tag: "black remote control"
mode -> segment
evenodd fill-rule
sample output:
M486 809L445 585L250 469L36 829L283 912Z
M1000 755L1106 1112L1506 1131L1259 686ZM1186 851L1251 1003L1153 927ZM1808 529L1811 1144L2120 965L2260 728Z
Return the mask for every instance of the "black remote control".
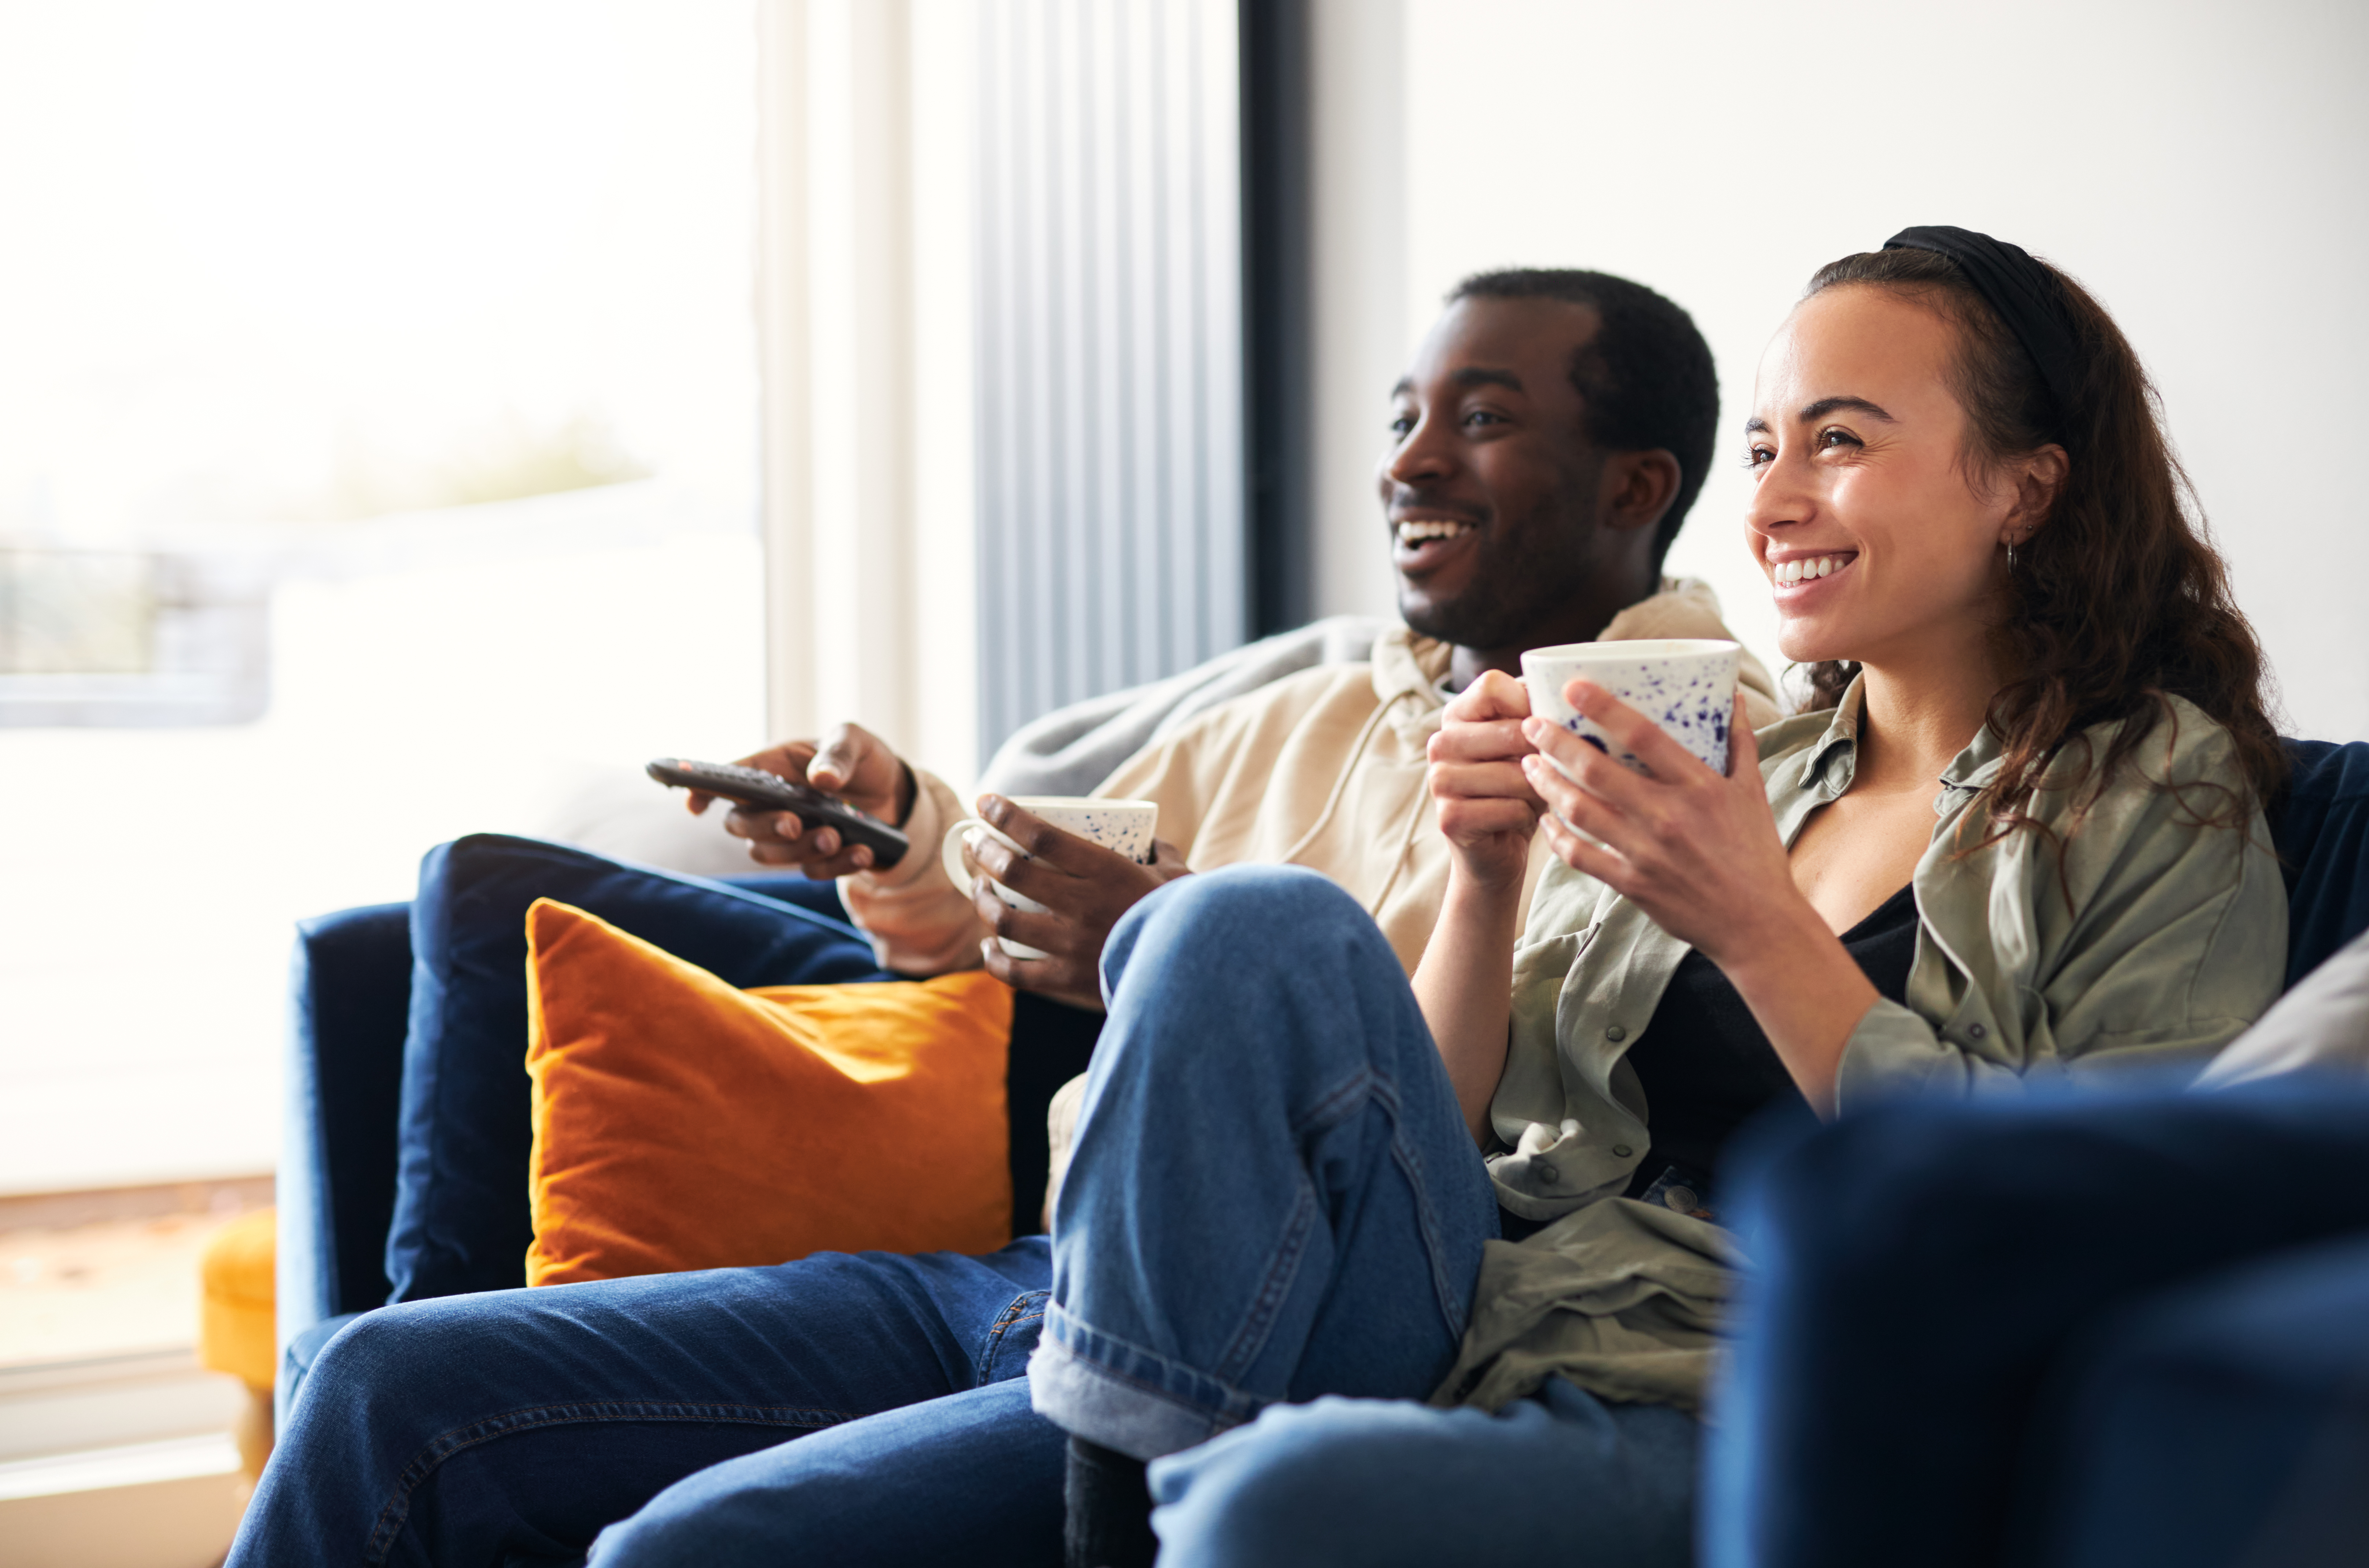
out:
M910 846L903 832L816 790L759 769L665 757L647 763L647 773L661 784L698 790L751 807L796 814L806 832L826 826L837 830L844 845L864 844L872 850L875 869L886 869L898 864Z

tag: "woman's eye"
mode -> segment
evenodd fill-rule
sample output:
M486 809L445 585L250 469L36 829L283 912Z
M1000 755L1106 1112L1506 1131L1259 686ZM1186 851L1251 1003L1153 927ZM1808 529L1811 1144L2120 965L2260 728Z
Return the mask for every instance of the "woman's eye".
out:
M1757 468L1774 461L1775 454L1772 449L1763 446L1754 446L1748 450L1745 457L1745 466L1748 469Z
M1857 446L1862 444L1859 439L1847 430L1837 428L1829 428L1819 432L1816 444L1822 450L1843 446Z

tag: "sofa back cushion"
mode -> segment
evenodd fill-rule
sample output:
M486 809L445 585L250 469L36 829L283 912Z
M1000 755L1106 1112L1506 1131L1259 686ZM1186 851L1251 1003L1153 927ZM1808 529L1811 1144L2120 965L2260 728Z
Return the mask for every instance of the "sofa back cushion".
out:
M523 1262L533 1232L527 1200L531 1087L523 1065L528 1036L526 912L538 897L552 897L589 911L738 986L884 979L867 940L844 921L716 882L627 864L571 847L506 835L478 834L440 846L425 858L410 915L412 969L402 1069L398 1162L392 1223L383 1237L391 1300L403 1301L525 1285Z
M530 1174L534 1233L524 1273L532 1285L788 1261L818 1251L991 1252L1010 1233L1013 1197L1007 1162L1006 1057L1013 1011L1011 991L980 970L918 981L762 988L747 991L581 910L544 898L528 914L531 982L527 1070L534 1084Z
M2272 818L2273 843L2281 856L2290 897L2289 963L2286 980L2290 988L2369 927L2369 742L2286 741L2293 768L2289 787Z

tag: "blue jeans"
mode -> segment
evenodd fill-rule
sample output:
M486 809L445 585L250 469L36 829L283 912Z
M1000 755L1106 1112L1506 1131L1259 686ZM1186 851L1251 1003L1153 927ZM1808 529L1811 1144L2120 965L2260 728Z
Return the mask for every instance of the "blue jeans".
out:
M699 1568L808 1562L1042 1564L1059 1558L1064 1436L1029 1409L1023 1369L1039 1328L1049 1264L1045 1240L1031 1237L987 1257L820 1254L794 1264L452 1297L389 1307L355 1320L323 1348L248 1509L230 1564L576 1562L694 1565Z
M1046 1562L1058 1559L1064 1429L1150 1458L1172 1560L1232 1562L1292 1543L1296 1562L1426 1562L1475 1547L1511 1520L1529 1520L1611 1563L1684 1562L1694 1423L1673 1411L1607 1406L1565 1384L1500 1416L1419 1406L1458 1349L1483 1245L1498 1233L1494 1193L1400 967L1379 932L1347 895L1311 873L1247 867L1172 883L1121 921L1104 956L1110 1006L1051 1245L1033 1238L985 1258L823 1255L791 1265L441 1299L369 1313L329 1342L311 1372L231 1562L569 1561L588 1546L593 1564ZM1301 1487L1359 1516L1356 1528L1323 1515L1286 1532L1275 1521Z
M1499 1234L1495 1194L1402 971L1377 928L1338 887L1305 870L1243 866L1173 884L1135 909L1114 933L1104 957L1110 1015L1093 1061L1071 1165L1056 1209L1053 1299L1029 1373L1035 1407L1064 1428L1151 1464L1162 1565L1423 1564L1494 1555L1509 1539L1565 1551L1569 1561L1651 1568L1688 1564L1697 1423L1671 1408L1607 1404L1561 1379L1498 1415L1419 1405L1450 1366L1465 1329L1483 1244Z

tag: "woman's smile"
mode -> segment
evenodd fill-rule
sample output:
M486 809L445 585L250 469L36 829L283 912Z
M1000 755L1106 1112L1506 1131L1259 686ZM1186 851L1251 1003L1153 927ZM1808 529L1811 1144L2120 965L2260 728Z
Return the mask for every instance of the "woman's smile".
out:
M1768 553L1773 594L1780 604L1802 603L1837 576L1848 571L1859 558L1859 551L1847 549L1816 551L1795 548Z

